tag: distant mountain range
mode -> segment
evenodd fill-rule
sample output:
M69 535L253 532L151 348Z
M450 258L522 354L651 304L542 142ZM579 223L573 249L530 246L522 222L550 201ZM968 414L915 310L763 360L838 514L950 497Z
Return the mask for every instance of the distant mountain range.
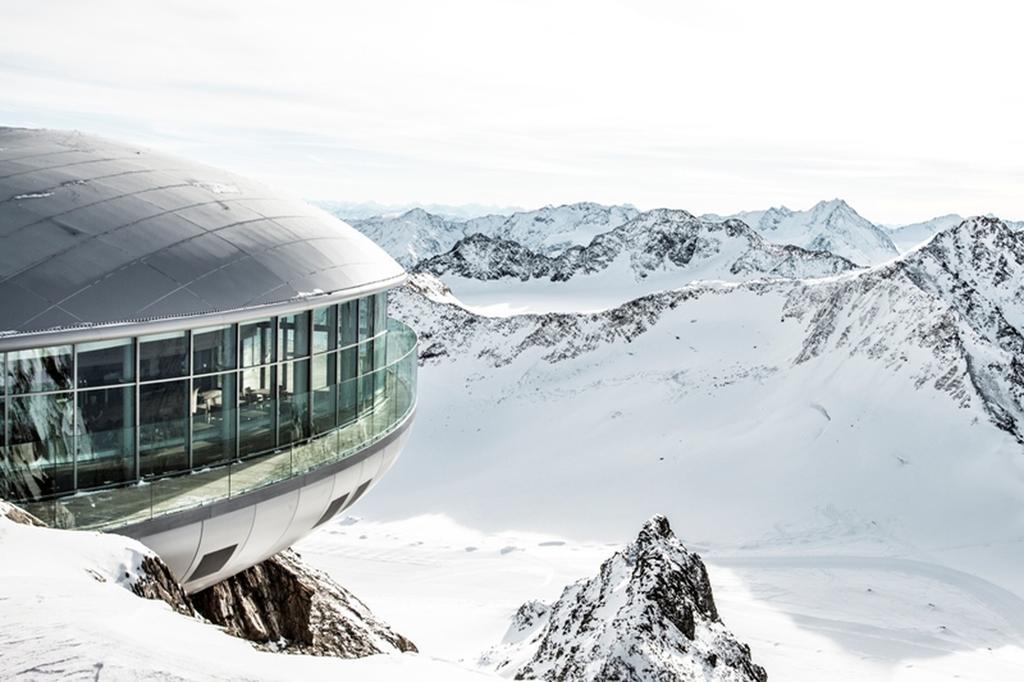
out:
M413 269L442 277L468 279L483 282L500 280L570 282L573 289L627 292L634 296L683 285L696 280L743 281L760 278L807 278L833 275L856 269L856 264L832 253L770 243L745 223L732 218L718 223L700 218L681 210L658 209L639 214L621 225L593 237L586 245L562 246L574 239L561 232L548 241L535 234L536 226L525 221L527 230L514 223L501 225L504 237L475 233L458 241L449 251L417 262ZM520 234L539 251L511 238Z
M360 217L346 216L343 211L333 210L383 247L407 267L450 251L464 238L477 235L513 242L536 254L555 258L573 246L588 247L593 240L635 220L642 212L629 205L606 205L584 202L509 213L496 213L463 218L416 208L401 213ZM962 216L952 214L905 226L884 227L867 220L841 199L820 202L806 211L778 207L729 215L705 214L699 218L708 223L722 223L728 220L741 221L758 233L769 243L796 246L811 251L826 251L862 266L878 265L925 242L939 232L962 222ZM1013 229L1024 228L1024 223L1006 222Z
M473 204L464 204L456 205L432 203L428 204L384 204L376 202L355 202L332 200L311 200L310 203L318 206L346 222L375 217L395 217L414 209L421 209L449 220L465 220L486 215L499 214L509 215L516 212L526 210L520 207Z

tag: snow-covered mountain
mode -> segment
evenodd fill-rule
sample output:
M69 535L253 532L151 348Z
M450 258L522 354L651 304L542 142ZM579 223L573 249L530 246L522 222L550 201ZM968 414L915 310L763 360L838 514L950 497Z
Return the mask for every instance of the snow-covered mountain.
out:
M658 209L641 214L620 227L596 236L587 246L573 246L552 257L535 252L517 242L478 234L460 240L449 252L421 261L415 269L442 277L457 296L478 299L499 294L506 302L521 301L538 292L546 293L547 304L576 300L610 307L640 295L678 287L697 280L744 281L759 278L803 278L829 276L855 269L851 262L828 253L768 243L744 223L734 220L707 222L681 210ZM556 289L549 286L552 281L560 284ZM567 305L571 309L580 309L580 305Z
M887 261L899 254L887 231L862 217L842 199L834 199L830 201L821 201L808 210L796 211L783 207L775 207L764 210L742 212L725 217L742 220L760 233L768 240L775 243L797 245L807 249L829 251L861 265L872 265ZM710 213L706 218L715 220L721 217Z
M471 235L480 234L516 242L524 247L545 255L556 255L570 246L587 244L597 235L615 228L636 216L639 212L630 206L604 206L592 203L578 203L559 206L549 206L531 211L516 212L509 215L492 214L465 220L453 220L419 209L414 209L397 216L376 217L352 221L352 225L368 236L406 266L414 265L417 261L448 251L460 240Z
M636 217L640 212L631 206L606 206L594 203L586 202L559 206L549 206L533 211L514 213L498 226L492 227L494 223L482 220L470 221L469 233L478 232L489 234L508 241L514 241L531 250L546 255L553 256L573 246L586 245L597 236L613 230Z
M421 434L376 509L397 513L437 509L487 525L530 524L568 534L625 533L638 514L664 510L692 521L692 535L720 543L749 543L791 528L852 535L895 546L936 547L1024 532L1024 463L1020 456L1024 427L1024 375L1020 368L1024 304L1023 236L998 221L974 218L940 236L931 246L885 266L816 280L763 280L735 283L699 283L639 298L604 312L485 317L464 309L436 280L427 292L425 274L393 299L393 311L421 332L424 359ZM438 443L444 468L432 467L431 443ZM1020 552L1008 544L985 551Z
M889 230L889 235L893 242L900 252L904 253L926 242L940 232L949 229L958 225L963 221L963 217L958 214L948 214L925 221L896 227Z
M926 221L890 228L889 235L902 254L925 243L937 234L943 231L956 226L963 221L963 217L958 214L949 214L930 219ZM1024 229L1024 222L1018 222L1003 219L1004 223L1013 230L1018 231ZM989 219L996 217L988 214Z
M475 204L471 203L456 205L431 203L419 204L384 204L377 202L357 202L333 200L311 200L310 203L316 205L344 221L349 222L378 217L397 217L414 209L420 209L447 220L462 221L483 216L499 214L510 215L515 212L525 210L520 207L515 207Z
M444 218L416 207L398 216L380 216L351 221L352 225L365 234L406 267L411 266L423 258L447 251L467 235L465 223Z
M486 654L483 661L508 678L582 682L609 680L640 682L648 680L699 680L729 682L766 682L765 670L752 662L749 647L738 642L720 620L705 566L698 555L687 550L672 531L667 519L659 514L644 524L636 540L604 562L597 576L569 585L552 605L529 601L519 609L501 645Z

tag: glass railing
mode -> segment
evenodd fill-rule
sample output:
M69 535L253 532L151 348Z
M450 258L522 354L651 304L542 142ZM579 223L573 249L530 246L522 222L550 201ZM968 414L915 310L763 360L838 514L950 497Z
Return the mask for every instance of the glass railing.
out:
M418 356L416 334L402 323L389 319L386 364L375 371L337 384L337 400L354 399L352 414L357 416L347 423L286 447L240 459L221 465L178 475L146 480L126 486L76 494L42 501L20 503L24 508L54 527L109 530L246 494L347 458L388 436L406 420L415 405Z

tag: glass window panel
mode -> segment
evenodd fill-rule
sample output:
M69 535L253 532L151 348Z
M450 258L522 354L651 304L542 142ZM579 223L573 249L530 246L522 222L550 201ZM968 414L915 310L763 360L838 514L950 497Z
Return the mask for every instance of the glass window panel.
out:
M134 385L114 388L83 391L77 392L78 410L78 435L77 488L97 487L134 480L136 474L135 466L134 411L135 390Z
M374 396L376 375L372 374L367 374L359 377L358 381L359 385L359 410L361 414L371 411L374 403Z
M275 350L274 318L267 318L240 326L240 341L242 361L242 366L249 367L272 362L276 359Z
M365 297L358 300L358 305L359 341L361 342L373 336L373 297Z
M187 413L189 384L187 380L174 381L140 385L139 411L140 471L143 476L159 475L188 469L187 443L188 431Z
M337 353L331 353L322 355L314 356L312 363L313 411L314 428L316 432L321 433L331 429L337 425Z
M278 349L282 360L286 360L309 355L310 343L309 335L310 315L309 310L295 315L279 317Z
M131 338L77 344L77 381L79 389L132 382L134 378L134 344Z
M2 457L2 477L7 496L14 500L35 500L41 497L73 490L73 394L65 393L16 397L9 399L9 441Z
M385 391L386 378L388 373L386 366L386 344L385 337L380 337L374 341L373 364L376 378L375 393L375 400L379 400L383 398Z
M388 296L387 292L381 292L375 295L375 303L374 307L375 317L375 328L377 333L384 332L387 328L387 306Z
M231 324L193 330L193 373L198 374L216 372L235 368L235 326Z
M236 442L236 374L232 373L202 376L194 379L191 401L192 435L192 467L198 467L229 460L235 458Z
M241 374L242 382L239 405L239 428L240 454L245 455L273 449L276 444L276 430L275 426L276 408L275 390L276 386L276 368L271 365L243 370Z
M179 377L188 374L188 343L187 332L183 331L139 337L139 372L141 380L146 380Z
M341 382L338 387L338 425L341 426L354 422L358 416L358 378L354 378Z
M350 348L339 352L339 373L340 379L338 392L339 396L339 425L344 425L354 420L358 415L357 384L357 348Z
M310 364L308 360L285 363L280 365L278 398L279 404L279 444L285 444L295 442L310 437L309 378Z
M376 342L371 340L363 342L358 346L359 360L358 374L362 375L373 371L374 350Z
M352 300L339 305L339 317L340 339L339 344L341 347L353 345L358 341L358 301Z
M319 353L335 349L337 332L337 306L331 306L316 309L313 314L313 353Z
M73 365L72 346L67 345L8 352L6 365L9 388L11 394L63 390L72 388Z

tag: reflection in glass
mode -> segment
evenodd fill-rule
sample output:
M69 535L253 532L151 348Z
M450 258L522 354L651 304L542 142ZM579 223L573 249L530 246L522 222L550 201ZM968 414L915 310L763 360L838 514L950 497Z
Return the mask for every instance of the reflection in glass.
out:
M246 369L241 372L242 381L239 405L239 433L240 455L245 455L272 449L276 444L276 430L275 426L276 406L275 390L276 386L276 368L272 366L266 366Z
M192 431L192 466L197 467L219 462L227 461L235 457L236 407L236 373L201 376L194 379L191 399Z
M186 330L142 337L139 338L139 372L141 380L147 380L178 377L186 375L188 371L188 338Z
M84 388L126 383L134 380L134 349L133 338L119 339L77 344L77 380L79 388Z
M77 488L97 487L135 479L134 406L134 386L78 391L78 433Z
M329 430L337 425L337 406L336 402L337 392L337 353L314 356L312 363L313 413L314 430L319 433Z
M376 342L371 340L363 342L358 346L358 354L359 358L358 371L359 375L367 374L373 371L374 350Z
M339 305L339 322L340 334L339 347L343 347L352 345L356 343L358 339L358 303L355 299Z
M143 476L156 475L183 470L188 467L187 443L188 429L187 411L188 380L175 381L141 385L139 411L140 471Z
M295 315L279 317L279 323L278 346L280 354L282 360L286 360L309 355L310 343L309 335L310 315L309 310Z
M374 335L373 326L374 320L373 316L374 302L372 297L366 297L358 299L358 323L359 327L358 336L360 343Z
M9 389L12 394L64 390L71 388L73 372L72 346L67 345L8 352L6 365Z
M376 333L381 333L387 329L387 306L388 296L387 292L381 292L374 295L374 312L375 316L374 327Z
M279 373L279 443L284 444L310 437L309 389L309 376L310 364L308 360L280 364Z
M275 350L274 318L267 318L250 323L240 325L240 342L242 361L242 367L248 367L272 362L276 359Z
M73 490L73 393L62 393L9 398L9 440L2 461L2 474L10 496L15 499L35 500L44 496Z
M357 348L349 348L339 352L340 377L339 388L339 425L343 425L355 420L358 412L357 387Z
M235 368L235 328L233 324L193 330L193 373L200 374L221 371Z
M313 353L319 353L336 349L337 325L337 309L334 305L313 310Z

